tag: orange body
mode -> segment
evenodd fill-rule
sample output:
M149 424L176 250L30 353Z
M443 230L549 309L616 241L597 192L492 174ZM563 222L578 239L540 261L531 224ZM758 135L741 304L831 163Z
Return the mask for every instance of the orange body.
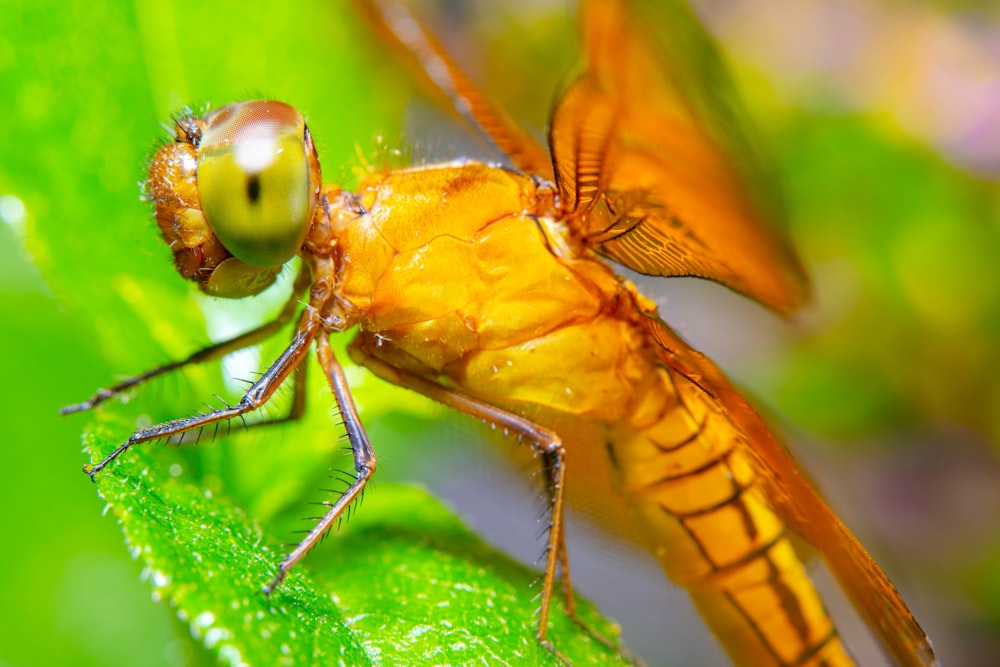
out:
M755 482L755 470L737 445L744 437L702 392L658 361L656 347L641 321L642 298L605 263L581 247L553 215L551 191L514 172L473 162L386 173L371 178L356 195L366 212L335 231L344 268L340 292L349 321L360 326L356 358L363 364L367 355L546 425L561 413L597 422L605 436L620 488L639 519L654 552L670 577L690 590L698 607L731 654L747 665L853 665L790 543L783 522L773 513ZM576 442L566 439L570 486Z
M464 162L371 174L354 194L323 184L314 145L301 113L278 101L250 101L175 120L174 142L161 148L150 165L149 188L159 228L181 274L212 295L240 298L264 290L295 251L304 263L291 298L276 321L119 384L66 411L85 410L153 376L260 342L292 319L308 289L292 342L234 406L139 429L112 453L85 469L92 477L135 444L175 436L255 412L290 378L295 377L294 417L304 404L301 367L312 344L342 413L354 455L356 478L279 567L271 591L341 517L374 473L377 461L327 337L355 326L360 331L349 352L378 376L517 434L541 457L551 509L537 638L544 643L557 569L569 578L563 531L564 500L613 513L627 506L669 577L685 587L735 663L751 667L853 664L788 539L792 531L816 549L892 658L905 667L936 665L930 642L887 577L814 489L785 448L713 363L678 338L633 286L616 275L608 259L645 274L710 278L780 313L790 313L806 299L807 280L782 230L781 216L712 46L683 4L674 0L590 0L581 4L584 66L553 104L547 150L485 98L418 22L391 0L354 0L373 28L510 159L512 169Z

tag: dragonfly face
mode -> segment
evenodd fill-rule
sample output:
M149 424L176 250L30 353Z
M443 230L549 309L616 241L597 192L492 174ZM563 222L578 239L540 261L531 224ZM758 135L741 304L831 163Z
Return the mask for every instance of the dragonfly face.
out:
M201 289L212 296L236 298L257 294L273 283L282 265L299 251L317 209L321 183L320 169L313 141L301 113L289 105L272 101L252 101L229 104L202 117L184 116L175 123L175 141L160 148L149 169L149 190L156 205L156 216L161 232L174 253L176 267L183 277L196 281Z

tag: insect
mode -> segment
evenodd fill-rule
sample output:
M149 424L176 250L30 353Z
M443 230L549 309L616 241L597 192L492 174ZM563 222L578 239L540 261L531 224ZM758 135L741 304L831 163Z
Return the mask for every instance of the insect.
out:
M589 0L581 5L585 67L554 103L546 150L485 97L401 4L359 0L356 4L376 32L508 156L511 168L467 160L369 174L354 193L322 183L318 158L302 114L280 101L241 102L176 120L174 141L162 147L151 162L148 186L158 225L181 275L212 296L241 299L266 289L289 258L303 259L292 297L276 321L114 386L65 411L86 410L154 376L257 343L299 315L291 343L234 406L137 430L106 458L84 468L93 477L131 447L243 416L260 408L300 367L312 345L342 414L354 454L356 479L281 564L271 591L337 521L375 473L376 459L328 339L334 332L357 331L348 353L377 376L516 434L536 450L542 460L551 516L537 636L544 643L559 570L568 575L562 522L568 497L587 492L573 483L576 466L597 454L609 458L620 496L628 502L666 574L684 587L735 663L743 665L846 665L853 664L790 542L790 531L802 535L824 559L890 654L902 665L936 664L929 641L884 573L833 513L753 409L709 360L688 346L661 320L654 305L614 271L608 259L648 275L711 278L781 313L790 312L806 298L805 278L793 252L772 219L767 190L711 45L682 4L649 0ZM583 450L574 426L582 421L602 433L602 451Z

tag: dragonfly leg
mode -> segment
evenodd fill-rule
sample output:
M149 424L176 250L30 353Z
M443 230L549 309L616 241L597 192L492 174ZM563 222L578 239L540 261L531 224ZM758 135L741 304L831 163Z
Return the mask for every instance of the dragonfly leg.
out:
M277 417L248 421L245 425L246 430L266 426L272 426L299 420L304 415L306 406L306 381L308 364L300 363L294 370L292 377L292 396L290 408L287 414Z
M422 394L442 404L515 434L532 445L543 457L547 497L550 504L546 561L543 575L537 640L559 657L563 658L547 639L548 622L557 569L562 569L564 586L569 592L569 573L568 560L562 556L565 552L564 531L564 493L566 476L564 451L561 439L556 433L525 418L392 366L365 351L366 340L359 338L350 345L349 352L354 360L384 380Z
M557 550L558 558L559 577L564 596L564 612L575 621L577 621L575 598L571 580L567 547L565 537L565 531L561 530L559 534L559 541ZM549 508L554 507L557 499L555 493L557 481L556 472L562 464L561 457L554 456L547 452L542 451L543 465L542 470L547 501Z
M299 305L301 296L309 284L311 275L308 267L303 266L300 270L295 282L291 296L280 312L273 320L233 338L210 345L195 352L183 359L167 363L135 376L129 377L106 389L100 389L90 398L80 403L63 407L59 413L64 415L89 410L104 402L152 379L190 365L222 357L230 353L253 345L270 337L279 331L291 321Z
M348 507L361 496L366 485L376 470L376 459L370 441L362 425L344 373L331 348L325 334L316 339L318 360L326 375L345 425L353 453L356 476L354 481L335 502L329 504L327 511L294 550L280 563L278 574L264 589L268 595L278 586L292 568L315 546L340 518Z
M565 537L565 529L559 535L560 542L558 550L559 554L559 567L561 574L560 578L564 595L564 610L567 616L578 626L585 631L596 641L607 648L619 654L634 665L644 665L643 661L636 655L611 640L590 626L577 615L574 591L572 585L569 564L569 560ZM548 493L550 506L554 505L555 499L552 493L555 485L555 470L553 466L555 462L548 456L543 453L543 474L545 478L545 485Z
M272 397L279 387L304 359L322 321L319 311L310 307L304 313L291 343L272 365L247 391L237 404L195 416L173 420L137 430L122 444L97 464L84 466L84 471L92 478L130 448L140 443L167 438L239 417L258 409Z

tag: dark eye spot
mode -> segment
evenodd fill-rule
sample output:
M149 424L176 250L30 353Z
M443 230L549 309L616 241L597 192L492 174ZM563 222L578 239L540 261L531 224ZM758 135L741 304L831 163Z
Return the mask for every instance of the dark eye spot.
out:
M248 201L252 204L256 204L260 200L261 186L259 176L255 174L247 177L246 184L246 193Z

